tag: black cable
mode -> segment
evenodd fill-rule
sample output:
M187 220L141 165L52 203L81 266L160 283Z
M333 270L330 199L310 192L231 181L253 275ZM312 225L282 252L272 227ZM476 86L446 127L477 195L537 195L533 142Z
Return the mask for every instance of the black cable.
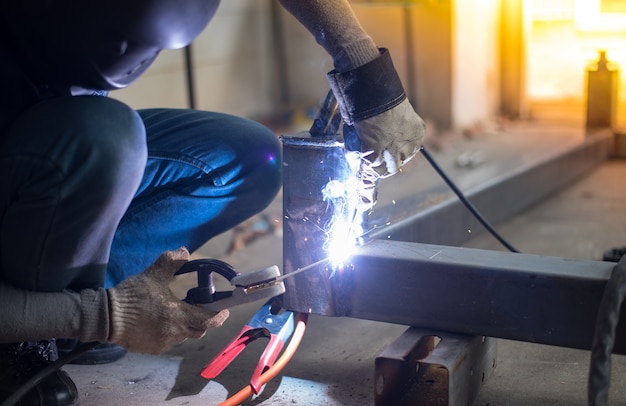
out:
M101 343L97 342L91 342L89 343L85 343L80 346L65 356L50 364L38 372L22 385L18 390L13 393L0 404L0 406L12 406L18 403L20 399L39 384L44 379L51 374L58 370L64 365L74 360L86 352L92 349Z
M606 285L598 312L592 345L590 365L588 379L588 405L593 406L603 406L608 404L608 395L610 385L611 365L611 357L615 340L615 332L619 319L622 302L626 294L626 254L619 261L612 270L610 278Z
M452 181L436 162L423 145L420 150L424 156L434 169L451 189L466 207L485 228L505 247L512 252L518 253L519 251L506 241L477 210L473 204L465 197L463 193Z

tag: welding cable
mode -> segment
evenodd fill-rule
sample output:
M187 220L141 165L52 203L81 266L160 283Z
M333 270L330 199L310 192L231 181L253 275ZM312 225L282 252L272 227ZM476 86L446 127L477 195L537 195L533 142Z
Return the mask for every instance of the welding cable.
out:
M492 235L495 238L505 247L512 252L517 253L520 252L503 238L480 213L470 201L465 196L462 192L452 181L443 170L436 162L430 153L429 153L423 145L420 150L424 156L434 169L451 189L466 207L474 216Z
M304 335L308 318L308 314L304 313L296 313L297 323L289 343L277 361L260 376L260 382L263 386L279 374L291 359L299 346ZM251 385L247 385L238 392L223 402L218 405L220 406L234 406L239 405L254 394Z
M63 366L71 362L83 354L100 344L99 342L90 342L88 343L84 343L65 356L56 360L34 375L27 381L18 388L18 390L13 393L0 404L0 406L12 406L18 404L21 398L25 395L41 382L45 378L61 368Z
M626 295L626 256L625 254L613 268L609 280L606 285L599 307L591 350L590 363L588 379L588 406L604 406L608 404L611 369L611 355L614 347L616 327L619 321L621 305Z

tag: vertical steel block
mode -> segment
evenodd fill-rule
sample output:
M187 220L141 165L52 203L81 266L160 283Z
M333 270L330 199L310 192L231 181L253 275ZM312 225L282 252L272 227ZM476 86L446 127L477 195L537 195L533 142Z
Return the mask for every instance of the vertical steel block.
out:
M322 190L330 180L344 181L349 171L348 163L345 158L343 144L334 139L323 137L310 137L309 132L281 137L283 144L283 273L287 274L321 260L327 256L325 245L327 241L327 232L334 216L334 212L328 202L324 201ZM286 288L283 306L289 310L331 316L339 316L344 315L339 301L335 299L336 283L338 279L331 278L332 271L326 263L285 280Z

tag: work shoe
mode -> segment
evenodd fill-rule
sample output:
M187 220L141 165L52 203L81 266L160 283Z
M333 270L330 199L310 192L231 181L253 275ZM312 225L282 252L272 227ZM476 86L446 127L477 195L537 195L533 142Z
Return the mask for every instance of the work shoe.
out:
M54 340L43 340L18 343L0 344L0 402L4 401L34 375L59 358ZM56 370L38 383L35 387L24 395L15 405L20 406L66 406L78 404L78 390L65 371Z
M623 247L619 248L613 248L608 250L604 252L603 257L603 261L615 262L619 262L621 258L625 255L626 255L626 247Z
M78 357L70 362L70 364L85 365L106 364L111 363L120 359L126 355L127 350L118 345L110 343L105 343L98 345L82 354ZM83 344L78 339L58 339L57 342L58 351L60 356L63 358Z

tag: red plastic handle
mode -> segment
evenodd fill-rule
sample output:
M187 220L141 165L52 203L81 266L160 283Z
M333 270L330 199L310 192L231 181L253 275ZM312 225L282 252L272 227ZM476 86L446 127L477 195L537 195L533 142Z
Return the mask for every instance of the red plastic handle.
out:
M212 379L216 377L241 353L246 346L256 338L255 334L248 333L256 330L246 324L237 336L217 355L204 367L200 374L204 379Z

